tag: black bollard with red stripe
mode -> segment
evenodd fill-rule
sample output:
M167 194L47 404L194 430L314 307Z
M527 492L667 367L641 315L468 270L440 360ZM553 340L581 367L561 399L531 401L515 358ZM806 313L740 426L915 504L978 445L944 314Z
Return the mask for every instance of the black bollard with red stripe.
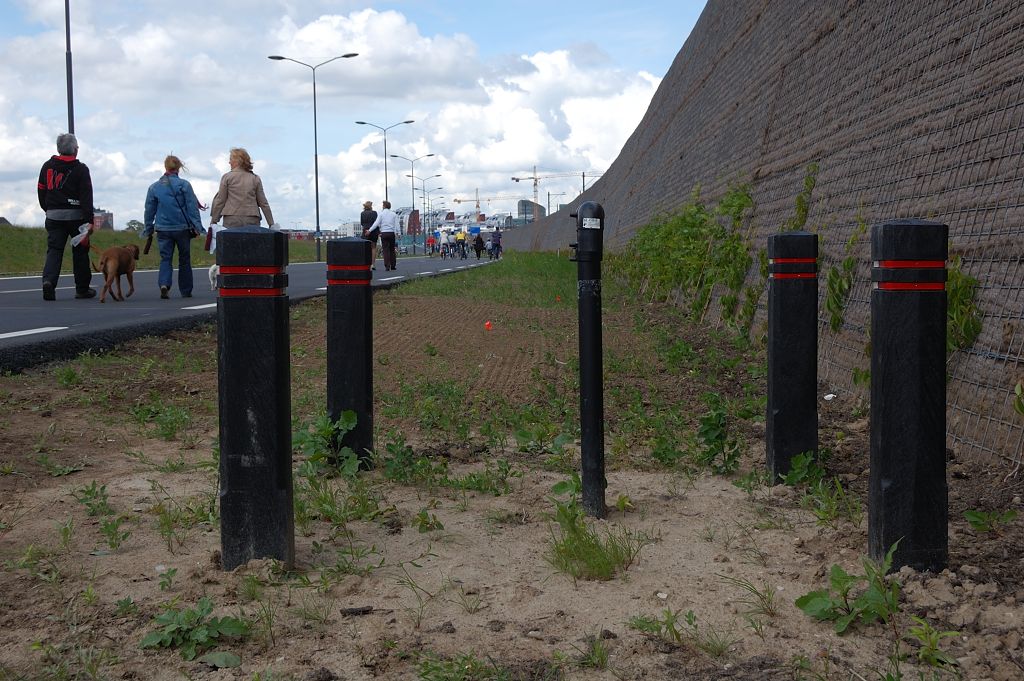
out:
M223 570L231 570L255 558L275 558L289 568L294 564L294 541L291 456L289 302L286 291L288 247L286 235L255 227L225 229L218 233L217 261L220 267L220 286L217 306L219 407L221 537Z
M342 438L341 445L350 447L358 455L362 467L368 468L372 465L373 442L373 373L372 369L373 329L371 278L371 243L364 239L352 237L327 242L327 407L329 416L335 420L343 411L352 410L356 415L356 426Z
M818 454L817 381L817 314L818 292L817 269L818 239L816 235L800 230L770 235L768 239L769 274L768 291L768 365L766 431L766 455L768 472L773 485L790 472L792 457L803 453Z
M870 558L881 561L892 545L899 541L891 569L896 570L905 565L919 570L942 571L948 560L948 492L946 478L946 330L947 296L945 291L948 225L906 218L872 226L871 361L871 421L868 525Z

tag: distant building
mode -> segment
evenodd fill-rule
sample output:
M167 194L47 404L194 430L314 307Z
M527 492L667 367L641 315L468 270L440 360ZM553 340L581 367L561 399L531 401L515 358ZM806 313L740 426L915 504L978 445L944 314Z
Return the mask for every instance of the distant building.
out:
M94 229L114 231L113 215L112 213L101 208L94 208L93 223Z
M517 207L518 217L525 223L533 222L546 216L546 210L543 206L526 199L522 199L518 201Z

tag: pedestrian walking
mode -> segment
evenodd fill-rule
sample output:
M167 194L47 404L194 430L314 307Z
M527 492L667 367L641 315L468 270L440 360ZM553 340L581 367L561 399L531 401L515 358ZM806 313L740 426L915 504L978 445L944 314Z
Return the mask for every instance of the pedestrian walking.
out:
M501 242L502 236L499 228L496 228L494 232L491 235L491 249L490 254L493 259L500 259L502 251L502 246Z
M263 188L261 178L253 172L253 162L248 152L243 148L232 148L229 153L229 163L231 170L222 176L218 191L211 205L211 225L218 223L223 217L223 227L227 228L249 226L261 224L260 213L261 209L269 227L273 228L275 224L272 213Z
M46 215L47 248L42 275L42 292L44 301L54 301L67 239L80 235L80 226L87 225L87 234L93 230L93 190L89 168L77 158L79 147L77 139L73 134L65 133L56 138L57 154L44 163L40 171L37 187L39 204ZM92 276L89 259L89 243L87 238L72 246L72 265L76 292L75 298L82 299L95 297L97 291L90 286Z
M192 298L193 284L193 272L191 264L191 239L205 233L199 211L200 204L190 183L180 178L179 173L186 168L178 156L168 155L164 160L165 174L149 187L145 201L144 230L141 236L148 237L156 232L160 257L158 280L161 299L168 299L173 280L173 257L176 249L178 253L178 288L183 298Z
M385 199L382 203L382 209L374 221L369 231L371 235L375 229L379 229L385 270L390 271L396 269L396 238L399 224L398 215L391 210L391 203Z
M372 201L365 201L363 205L363 210L360 215L360 222L362 229L362 236L371 242L371 270L375 270L375 263L378 253L378 241L380 233L379 229L371 233L371 228L377 219L378 213L372 209Z

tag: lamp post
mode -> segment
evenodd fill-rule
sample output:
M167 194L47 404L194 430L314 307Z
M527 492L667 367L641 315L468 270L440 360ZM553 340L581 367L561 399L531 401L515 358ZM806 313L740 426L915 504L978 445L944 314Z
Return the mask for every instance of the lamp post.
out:
M316 250L316 261L321 262L321 235L318 180L318 149L317 126L316 85L316 69L338 59L356 57L359 53L347 53L329 59L314 66L291 58L279 55L269 55L268 59L280 61L285 60L296 63L311 69L312 73L313 108L314 138L314 167L315 201L316 223L315 228Z
M70 0L65 0L66 45L66 74L67 96L68 120L68 133L74 134L73 82L71 41L70 26Z
M382 131L384 142L384 159L385 181L385 200L388 200L388 181L387 160L388 156L387 151L387 141L386 132L392 128L399 126L397 125L410 124L416 121L413 120L405 120L386 127L384 127L365 121L356 121L356 124L363 125L368 125L376 128Z
M415 209L415 188L414 184L415 180L414 173L414 166L415 162L424 158L436 155L432 153L429 153L412 159L399 155L391 154L390 157L399 158L409 161L411 165L411 175L409 175L411 179L411 201L410 210ZM420 219L422 230L422 218L421 221Z
M408 175L413 183L418 180L421 181L421 191L423 192L424 208L424 212L425 214L427 209L426 204L427 193L425 190L425 182L430 179L441 177L441 174L436 174L423 179L410 174ZM426 250L427 233L425 229L424 234L424 249ZM413 184L413 190L415 193L415 188Z
M566 192L553 193L549 191L547 194L547 215L551 215L550 201L552 196L562 196L566 195ZM557 209L557 203L556 206Z
M426 198L427 206L427 210L432 213L434 209L430 195L433 191L439 191L443 189L443 187L436 187L429 190L425 190L423 193ZM438 196L437 199L445 198L442 196Z

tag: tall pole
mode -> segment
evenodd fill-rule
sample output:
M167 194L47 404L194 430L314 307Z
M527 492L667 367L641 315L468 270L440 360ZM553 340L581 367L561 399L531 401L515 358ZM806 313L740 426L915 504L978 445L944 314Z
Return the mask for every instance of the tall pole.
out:
M387 142L386 129L383 133L384 147L384 160L385 182L385 201L389 201L388 194L388 182L389 180L387 166L387 160L388 156L387 149Z
M317 122L316 85L316 80L315 76L316 68L312 67L313 100L314 142L314 173L315 195L315 240L316 262L321 262L321 236L318 175L318 145Z
M414 168L415 162L424 158L431 157L436 154L430 153L411 159L402 155L390 154L391 157L398 158L409 161L411 165L409 178L411 178L411 199L410 210L415 209L415 186L414 184L416 179ZM421 217L420 223L421 225L421 229L423 229L423 221Z
M72 53L71 48L70 19L70 0L65 0L66 40L66 74L67 96L68 120L68 132L74 134L75 130L74 123L73 84Z
M348 53L331 58L316 65L311 65L291 58L278 55L269 55L268 59L279 61L285 59L309 68L312 72L313 111L314 133L314 177L315 199L315 239L316 243L315 250L316 261L321 262L321 233L318 176L318 140L317 117L316 88L316 69L338 59L356 57L359 53Z
M385 181L385 200L388 201L388 181L387 160L388 156L387 151L387 141L386 134L388 130L399 125L408 124L415 122L414 120L405 120L386 127L384 127L365 121L357 121L354 123L361 125L367 125L376 128L382 132L384 139L384 159Z

